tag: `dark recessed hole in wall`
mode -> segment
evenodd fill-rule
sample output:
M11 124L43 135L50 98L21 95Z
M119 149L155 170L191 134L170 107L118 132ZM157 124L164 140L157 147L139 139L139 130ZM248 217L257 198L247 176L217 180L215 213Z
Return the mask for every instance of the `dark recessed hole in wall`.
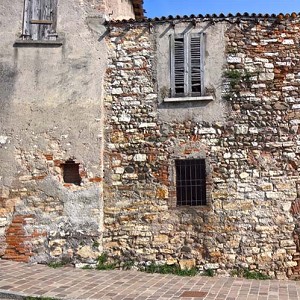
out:
M61 166L63 170L63 179L65 183L71 183L76 185L80 185L81 181L81 178L79 172L79 163L75 163L75 161L71 159L69 159L63 164L61 164Z
M206 170L205 159L184 159L182 160L175 160L176 174L176 184L177 202L177 206L199 206L207 204L206 195Z

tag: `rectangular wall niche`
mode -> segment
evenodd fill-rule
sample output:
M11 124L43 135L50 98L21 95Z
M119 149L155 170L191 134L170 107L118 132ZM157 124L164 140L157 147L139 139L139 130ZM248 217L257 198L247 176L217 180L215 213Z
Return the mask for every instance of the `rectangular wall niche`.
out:
M79 163L75 163L75 161L71 159L69 159L63 164L61 164L61 166L63 170L63 179L65 183L71 183L76 185L80 185L81 181L81 178L79 172Z
M206 174L205 159L187 159L183 160L175 160L176 174L176 186L177 202L177 206L199 206L207 204L206 195Z

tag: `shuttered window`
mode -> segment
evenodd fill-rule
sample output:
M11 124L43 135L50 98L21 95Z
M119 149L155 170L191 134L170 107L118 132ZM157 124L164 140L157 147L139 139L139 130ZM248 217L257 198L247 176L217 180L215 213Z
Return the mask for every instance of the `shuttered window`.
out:
M184 94L185 88L185 70L184 66L185 62L184 57L184 39L182 38L176 38L174 42L174 57L175 65L174 63L175 77L174 83L175 85L175 93L178 94Z
M28 40L56 40L57 38L56 30L57 16L57 0L25 0L24 5L23 30L22 35L23 39Z
M175 35L170 36L171 50L171 96L181 97L190 96L199 96L204 95L204 89L203 85L204 81L204 34L187 34L185 35Z

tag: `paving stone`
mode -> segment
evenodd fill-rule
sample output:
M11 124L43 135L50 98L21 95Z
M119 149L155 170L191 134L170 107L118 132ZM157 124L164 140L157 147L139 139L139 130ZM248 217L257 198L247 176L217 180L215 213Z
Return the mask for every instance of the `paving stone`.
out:
M209 300L296 300L300 299L300 285L295 281L279 281L273 280L259 281L236 278L227 278L217 277L211 278L196 276L198 277L181 277L170 275L150 274L134 271L119 271L115 270L109 271L81 270L70 268L62 268L53 270L46 266L36 265L31 265L10 261L0 260L0 273L5 274L5 280L0 280L0 299L22 299L17 298L25 295L49 297L55 297L59 299L80 299L84 300L88 299L113 300L142 300L185 299L190 300L194 299ZM24 284L24 278L33 278L37 269L39 270L39 276L33 281L28 281ZM92 278L92 280L82 280L85 278ZM45 284L45 282L51 282L51 285Z

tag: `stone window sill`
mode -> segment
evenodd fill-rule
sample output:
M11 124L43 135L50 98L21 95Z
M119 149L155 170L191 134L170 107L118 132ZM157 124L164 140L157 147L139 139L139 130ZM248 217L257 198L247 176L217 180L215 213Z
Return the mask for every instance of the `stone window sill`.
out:
M200 96L196 97L178 97L166 98L165 97L164 102L179 102L196 101L212 101L214 100L213 96Z
M60 47L63 45L63 41L59 39L55 40L19 40L15 41L14 45L12 46L17 47L40 47L49 48Z
M207 212L211 211L211 206L208 202L208 204L199 206L177 206L177 205L173 207L169 207L169 209L173 210L182 211L192 211Z

